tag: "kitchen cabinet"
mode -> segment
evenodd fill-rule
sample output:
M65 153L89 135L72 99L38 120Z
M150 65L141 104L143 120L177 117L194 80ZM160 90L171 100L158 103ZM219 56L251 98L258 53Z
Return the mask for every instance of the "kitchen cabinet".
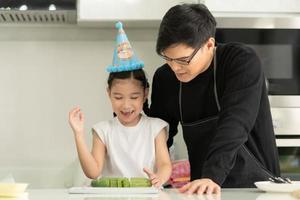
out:
M103 0L78 0L77 5L77 23L84 26L92 25L92 26L96 25L113 27L114 22L119 20L126 21L126 25L132 26L132 24L136 24L138 26L158 26L158 25L166 11L171 7L177 4L186 3L203 3L208 7L215 17L250 17L279 16L277 17L286 16L300 16L300 0L239 0L240 1L232 0L157 0L115 0L111 1Z
M255 16L262 15L289 15L300 14L300 1L296 0L259 0L261 1L253 0L238 0L240 1L232 0L203 0L199 2L203 2L215 15L219 15L223 16L230 15L245 15L243 16L252 15L257 15Z
M115 0L111 1L103 0L79 0L77 5L78 9L78 24L81 25L90 24L100 22L114 21L118 20L127 21L160 21L163 16L168 9L173 6L182 2L187 3L197 3L197 0L160 0Z

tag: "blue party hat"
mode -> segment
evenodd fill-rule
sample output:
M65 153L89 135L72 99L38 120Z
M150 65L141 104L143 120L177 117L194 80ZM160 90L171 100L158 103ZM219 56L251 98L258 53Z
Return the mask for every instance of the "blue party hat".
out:
M136 57L130 44L125 32L124 32L122 23L121 22L117 22L115 26L118 31L118 33L116 39L117 44L114 50L113 61L112 65L107 66L107 71L111 73L113 72L117 72L130 71L140 69L144 67L144 63Z

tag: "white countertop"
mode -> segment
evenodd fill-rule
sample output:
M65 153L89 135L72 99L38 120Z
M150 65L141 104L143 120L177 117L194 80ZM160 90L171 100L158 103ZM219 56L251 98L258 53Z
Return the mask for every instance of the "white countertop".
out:
M296 200L298 199L287 193L270 193L262 192L256 189L222 189L221 197L214 195L187 195L178 193L175 189L166 189L162 191L156 195L121 195L117 196L113 195L86 194L69 194L67 189L31 189L26 191L29 193L28 200L105 200L166 200Z

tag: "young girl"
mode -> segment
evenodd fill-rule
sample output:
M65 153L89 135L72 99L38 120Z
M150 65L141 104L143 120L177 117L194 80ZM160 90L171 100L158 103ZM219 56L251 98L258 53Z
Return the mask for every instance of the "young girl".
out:
M80 163L85 174L89 178L94 179L100 176L121 177L146 177L148 176L153 186L160 187L169 179L171 172L171 164L166 143L168 123L160 119L148 117L142 114L143 104L148 96L147 80L144 71L139 67L138 69L126 68L119 72L111 72L109 75L107 92L111 102L113 111L117 115L112 119L95 124L92 129L93 135L93 145L91 153L84 140L84 116L79 107L72 109L69 114L69 122L73 130Z

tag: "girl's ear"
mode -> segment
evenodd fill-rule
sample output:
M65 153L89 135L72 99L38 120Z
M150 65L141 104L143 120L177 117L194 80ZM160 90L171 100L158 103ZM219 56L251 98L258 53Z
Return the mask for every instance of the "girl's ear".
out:
M108 95L110 98L111 96L111 92L108 86L106 90Z
M145 88L144 95L144 103L147 99L149 94L149 88Z

